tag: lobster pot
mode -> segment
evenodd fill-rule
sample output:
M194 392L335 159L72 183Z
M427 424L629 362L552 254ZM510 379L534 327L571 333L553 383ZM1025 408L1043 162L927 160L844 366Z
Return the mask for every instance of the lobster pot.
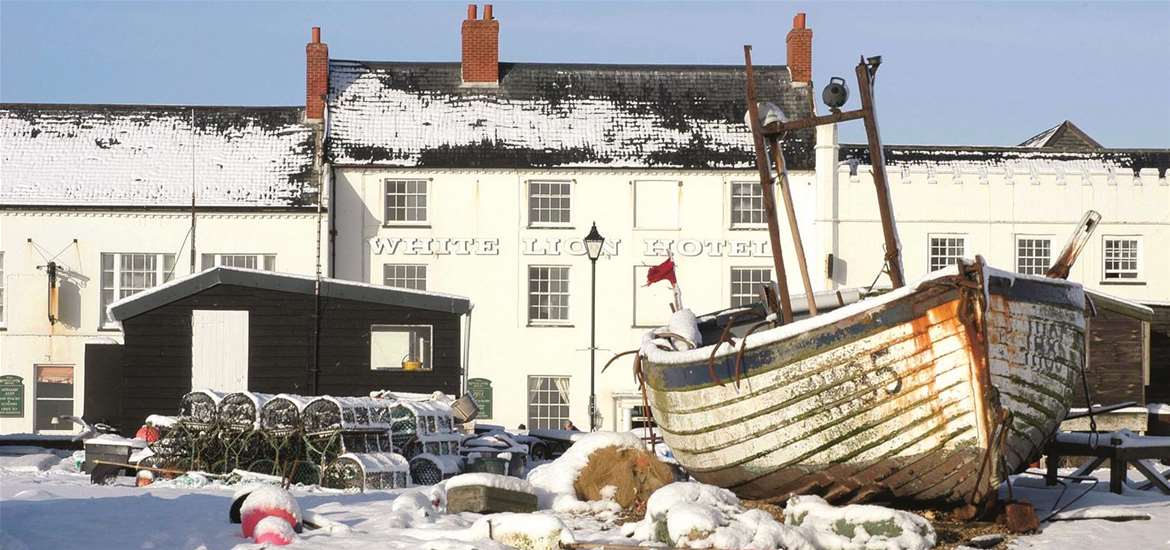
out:
M411 478L416 485L433 485L460 473L462 469L462 462L457 456L440 456L423 453L409 460Z
M219 406L224 394L204 389L190 392L184 395L180 402L179 417L184 423L199 425L212 425L217 419Z
M461 436L451 433L443 434L423 435L419 437L421 443L421 452L438 455L448 455L459 454L461 450L460 440Z
M384 400L374 398L321 396L313 400L305 406L301 416L306 433L314 433L344 431L385 431L390 427L387 421L389 414L389 404Z
M390 427L394 443L397 448L405 449L412 440L429 441L437 435L454 434L454 422L451 407L436 400L426 401L401 401L390 410Z
M264 404L271 399L273 395L248 392L234 392L226 395L220 403L219 408L219 420L226 428L241 431L256 429L260 427L260 411Z
M322 478L322 483L325 487L341 489L388 489L405 488L409 483L410 465L404 457L395 453L347 453L340 456L327 467Z
M278 432L290 432L299 430L302 426L302 412L311 399L300 396L287 394L279 394L269 400L260 408L260 424L263 429Z
M342 432L342 444L345 453L385 453L394 451L391 438L388 432L384 431L356 432L348 432Z

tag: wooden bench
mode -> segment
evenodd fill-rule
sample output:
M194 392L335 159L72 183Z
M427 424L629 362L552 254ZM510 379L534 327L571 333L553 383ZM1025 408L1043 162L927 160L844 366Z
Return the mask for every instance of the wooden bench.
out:
M1077 469L1071 477L1087 476L1108 460L1110 472L1110 491L1121 495L1124 485L1141 490L1156 488L1166 494L1170 494L1170 483L1167 479L1170 469L1159 471L1157 461L1170 459L1170 437L1159 437L1137 436L1126 430L1112 432L1060 432L1045 448L1047 473L1045 477L1048 485L1057 485L1060 457L1092 457ZM1133 483L1128 480L1127 471L1130 464L1146 478L1145 482Z

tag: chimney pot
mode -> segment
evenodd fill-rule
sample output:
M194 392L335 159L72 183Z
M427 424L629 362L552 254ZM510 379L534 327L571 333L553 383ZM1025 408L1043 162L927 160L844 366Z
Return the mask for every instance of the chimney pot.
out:
M793 22L793 29L806 29L806 14L802 12L795 14Z
M484 5L484 19L475 19L474 14L476 5L469 5L469 18L462 22L462 55L461 72L463 85L468 86L493 87L499 84L499 21L492 17L492 6Z
M312 27L312 43L316 44L321 42L321 36L320 27Z
M484 9L484 20L493 20L493 9L491 4L485 4Z
M467 20L477 20L477 6L474 4L469 4L467 10Z

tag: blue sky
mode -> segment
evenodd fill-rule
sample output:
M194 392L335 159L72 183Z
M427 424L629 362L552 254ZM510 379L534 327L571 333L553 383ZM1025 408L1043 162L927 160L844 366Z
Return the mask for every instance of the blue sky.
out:
M1170 2L912 3L767 3L673 2L494 2L495 15L501 22L501 60L526 62L742 64L742 44L752 43L756 64L784 64L784 38L795 12L805 11L814 34L814 78L818 89L836 74L853 81L852 68L861 53L885 58L877 82L879 117L885 143L1013 145L1067 118L1108 147L1170 147ZM458 61L459 27L468 3L316 2L22 2L0 0L0 102L298 105L304 101L304 48L311 26L320 25L333 58L417 61ZM864 130L856 123L842 127L843 140L861 141Z

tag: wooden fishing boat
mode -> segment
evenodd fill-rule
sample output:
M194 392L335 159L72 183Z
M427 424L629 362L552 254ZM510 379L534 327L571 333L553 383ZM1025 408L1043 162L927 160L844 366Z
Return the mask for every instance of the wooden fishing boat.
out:
M774 291L767 287L751 328L730 339L737 320L718 314L698 319L699 348L663 328L645 336L636 367L657 426L680 464L699 481L729 488L744 498L782 500L793 494L817 493L832 501L857 502L880 497L980 505L995 497L1001 480L1035 460L1068 411L1085 358L1085 296L1080 284L1062 280L1100 218L1094 211L1087 215L1047 277L1017 275L990 267L980 258L940 270L909 286L905 285L872 98L872 83L881 57L863 58L856 70L862 108L843 112L844 97L830 107L833 113L790 122L772 112L759 116L748 45L745 49L748 105L777 280ZM779 139L786 131L854 119L864 119L886 250L886 267L894 291L818 315L796 224L791 227L810 317L797 321L787 287L774 203L771 162L791 221L794 217Z
M688 472L700 481L732 489L743 498L784 499L793 494L814 492L834 501L860 501L880 497L976 504L991 496L1005 476L1034 460L1069 408L1084 352L1084 296L1080 285L1066 281L1011 274L975 263L940 271L913 285L814 317L753 334L731 345L710 346L684 351L661 349L653 333L647 335L641 354L648 399L662 437Z

